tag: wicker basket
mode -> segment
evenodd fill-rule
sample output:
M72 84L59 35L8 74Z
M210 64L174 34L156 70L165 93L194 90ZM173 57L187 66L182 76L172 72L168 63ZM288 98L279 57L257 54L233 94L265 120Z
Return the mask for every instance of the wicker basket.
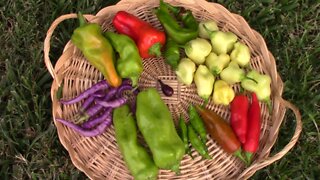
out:
M252 68L271 76L272 80L272 114L268 113L267 106L262 103L262 122L260 147L251 166L247 167L236 158L226 153L211 139L207 143L210 154L213 158L209 160L202 160L198 154L193 151L194 159L186 155L181 162L181 174L177 176L169 170L160 170L158 179L246 179L253 175L256 171L280 159L296 144L302 128L301 117L298 109L290 103L282 99L283 83L277 71L274 58L267 48L263 37L251 28L241 16L231 13L221 5L200 0L167 0L174 5L180 5L192 10L198 20L214 19L222 31L231 31L237 35L241 41L248 45L252 53L251 64ZM92 66L86 60L81 53L71 42L67 43L61 56L54 67L49 59L50 41L53 32L59 23L67 19L76 18L76 14L67 14L56 19L48 30L44 45L44 51L45 63L54 80L52 84L51 93L54 120L60 141L67 150L74 165L92 179L133 179L125 165L116 143L113 126L107 129L105 133L96 137L88 138L81 136L71 129L57 122L54 118L64 118L70 120L74 120L79 104L63 106L57 101L56 92L63 82L63 98L72 98L103 78L101 74ZM172 113L174 119L177 120L177 116L181 113L187 118L186 108L191 103L200 104L204 103L196 94L195 85L185 86L179 83L174 73L168 65L164 63L163 58L152 58L143 61L144 69L139 81L140 88L155 87L161 92L156 82L158 77L174 88L175 92L172 97L162 96ZM149 22L154 26L160 29L162 28L152 10L159 5L159 0L122 0L118 4L104 8L95 15L85 15L88 21L101 24L104 30L114 31L111 21L115 13L120 10L125 10ZM269 155L278 135L279 128L283 120L287 107L295 113L297 125L293 136L289 143L279 152L271 157ZM224 118L229 120L230 114L228 107L214 105L210 101L207 107L214 110ZM236 84L233 88L238 92L238 88Z

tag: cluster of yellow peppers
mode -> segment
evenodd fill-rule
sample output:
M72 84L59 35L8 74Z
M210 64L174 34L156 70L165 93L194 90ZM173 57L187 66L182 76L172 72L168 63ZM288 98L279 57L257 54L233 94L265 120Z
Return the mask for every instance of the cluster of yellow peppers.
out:
M255 92L260 100L269 102L271 91L270 87L271 81L270 77L267 75L261 74L255 70L250 70L246 73L245 69L249 66L251 54L249 47L245 44L239 41L237 36L231 32L224 32L218 29L216 22L211 20L199 22L199 36L189 42L184 46L186 57L181 59L175 72L179 81L186 85L190 85L193 81L197 88L198 95L205 100L209 100L212 96L212 101L216 104L228 105L234 99L235 95L232 85L236 83L240 83L242 88L249 91Z

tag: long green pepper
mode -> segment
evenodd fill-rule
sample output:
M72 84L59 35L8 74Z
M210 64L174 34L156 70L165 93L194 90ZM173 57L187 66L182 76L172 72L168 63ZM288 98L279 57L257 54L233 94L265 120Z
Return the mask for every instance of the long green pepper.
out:
M122 78L130 78L132 82L132 86L135 87L137 86L139 78L143 70L142 60L140 56L139 51L135 43L129 36L112 32L105 32L104 34L109 40L114 48L118 53L119 57L116 62L116 67L118 72Z
M176 130L172 116L167 106L156 89L154 88L149 88L142 91L137 95L136 105L137 103L136 112L137 124L144 138L152 153L155 164L160 168L165 169L170 169L178 173L179 171L180 162L184 156L185 152L184 144L180 138Z
M186 153L190 154L189 142L187 129L187 125L183 117L181 116L180 115L179 122L179 134L184 144L185 150Z
M207 159L211 159L210 155L209 154L206 146L199 138L192 126L189 123L188 128L188 137L192 146L201 156Z
M113 122L115 130L115 137L121 153L127 166L129 170L136 180L147 180L156 179L158 174L158 167L154 163L150 154L149 155L145 148L138 143L136 123L130 110L128 105L124 105L117 108L113 110Z
M189 41L197 37L199 33L198 27L198 23L197 21L190 10L186 10L185 8L181 7L174 7L169 4L162 1L164 0L160 0L160 5L158 9L156 11L156 15L158 19L164 28L166 32L166 34L179 44L183 45L185 44ZM183 27L179 25L178 21L175 19L181 20L184 26ZM170 13L171 11L174 15L173 17Z
M194 129L199 135L203 143L206 143L207 138L207 134L203 120L201 118L193 105L190 105L188 110L189 112L189 121Z

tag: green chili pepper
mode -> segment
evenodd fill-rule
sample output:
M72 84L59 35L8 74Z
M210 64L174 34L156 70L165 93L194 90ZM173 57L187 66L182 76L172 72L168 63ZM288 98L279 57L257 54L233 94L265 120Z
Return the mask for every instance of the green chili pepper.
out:
M191 124L191 125L194 129L200 136L202 142L205 143L206 143L207 138L207 134L204 123L198 113L193 105L190 105L188 111L189 109L189 120Z
M113 122L115 130L115 137L121 153L128 168L130 172L131 172L135 179L139 180L152 179L156 179L158 174L158 167L154 163L151 156L147 152L145 148L138 143L137 133L137 129L135 121L131 113L128 105L124 105L114 109L113 114Z
M114 87L117 87L121 85L122 81L121 77L118 74L114 65L114 51L109 41L103 36L101 27L95 23L87 23L84 18L80 11L78 15L80 26L75 29L71 37L71 41L76 47L80 49L86 59L103 74L108 83L109 84Z
M190 154L189 142L187 129L187 125L183 117L181 116L180 115L179 122L179 129L180 134L179 134L183 142L184 142L185 150L186 153Z
M190 141L191 144L198 153L203 157L207 159L211 159L210 155L209 154L206 146L199 138L195 131L191 125L188 125L188 137Z
M185 149L184 144L180 138L175 128L172 116L167 106L156 89L154 88L149 88L142 91L137 95L136 105L137 103L136 112L137 124L144 138L152 153L154 161L157 166L162 169L170 169L178 173L179 171L180 162L185 154Z
M176 69L178 65L180 58L179 46L172 38L168 37L166 41L165 50L163 56L164 54L165 62L168 64L174 69Z
M168 36L170 37L179 44L183 45L189 41L197 37L199 33L198 28L198 23L197 21L190 10L186 10L185 8L181 7L174 7L169 4L162 1L164 0L160 0L160 5L159 7L156 11L156 15L158 19L164 28ZM180 26L178 21L175 19L181 20L181 21L184 26L184 27ZM171 16L170 12L172 12L175 16Z
M112 32L106 32L104 35L109 39L111 43L115 50L119 53L119 57L116 62L116 67L118 72L122 78L130 78L132 82L133 87L137 86L139 78L143 70L142 60L140 56L139 51L135 43L129 36Z

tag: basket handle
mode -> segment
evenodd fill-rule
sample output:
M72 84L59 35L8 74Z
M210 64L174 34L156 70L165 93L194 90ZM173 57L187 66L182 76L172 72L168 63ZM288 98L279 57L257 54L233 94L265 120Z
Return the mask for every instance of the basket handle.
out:
M293 148L293 147L296 143L297 142L299 137L302 130L302 124L301 115L298 108L289 102L281 98L279 98L281 104L282 104L287 108L291 109L295 115L296 119L296 126L295 131L291 139L287 145L279 152L272 156L266 158L261 161L254 164L250 167L245 170L242 174L245 178L246 179L252 175L253 175L256 170L261 169L269 165L282 158L289 150ZM240 178L242 178L241 175Z
M66 14L61 16L54 20L47 32L44 42L44 58L45 64L49 72L53 78L54 79L58 82L58 85L60 84L59 81L60 82L59 78L56 73L53 66L49 56L50 48L50 41L53 33L56 28L59 24L65 20L70 19L77 18L77 14L76 13L72 13L70 14ZM91 21L95 16L87 14L83 16L89 21Z

